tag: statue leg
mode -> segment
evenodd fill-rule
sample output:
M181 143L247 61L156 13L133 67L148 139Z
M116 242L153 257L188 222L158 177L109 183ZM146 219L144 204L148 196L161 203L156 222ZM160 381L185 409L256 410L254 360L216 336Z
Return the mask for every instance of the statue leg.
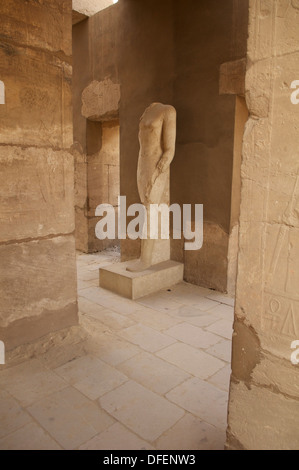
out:
M154 249L155 241L150 239L150 206L147 207L147 239L141 240L141 255L140 259L133 264L127 268L127 271L132 272L140 272L144 271L148 269L152 266L153 262L153 253Z
M146 270L150 268L153 264L153 254L156 240L152 240L150 237L150 211L151 203L145 204L147 215L147 240L142 240L141 247L141 255L140 259L126 269L131 272L141 272ZM152 188L149 199L154 204L160 204L165 188L166 182L168 177L168 173L163 173L156 179L155 183Z

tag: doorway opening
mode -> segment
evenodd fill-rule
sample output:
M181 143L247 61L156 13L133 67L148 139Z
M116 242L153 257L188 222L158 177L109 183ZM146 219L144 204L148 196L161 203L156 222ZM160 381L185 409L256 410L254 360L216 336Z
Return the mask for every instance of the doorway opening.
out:
M99 406L113 417L129 440L128 430L138 436L140 446L171 449L194 448L224 449L227 424L227 408L231 366L232 327L234 318L234 299L238 246L238 226L240 206L240 173L243 135L247 114L245 98L234 93L219 97L219 69L230 58L222 16L211 15L209 3L205 1L195 14L177 3L174 12L177 18L174 48L172 35L166 36L159 23L154 30L158 41L163 31L163 46L157 50L147 38L157 18L149 15L149 5L120 2L75 26L74 43L74 94L77 98L77 114L74 118L74 130L82 145L77 159L83 158L86 174L84 225L87 240L77 259L78 269L78 299L80 320L90 335L86 350L91 370L105 369L107 380L101 378L94 386ZM206 210L204 251L184 254L181 242L174 247L172 255L177 261L185 263L185 281L168 289L135 301L123 298L99 287L99 268L121 261L119 253L110 248L117 243L101 242L95 239L95 210L98 205L108 203L117 208L117 196L124 193L131 202L139 202L136 180L138 152L138 124L144 109L154 101L172 104L178 111L176 155L172 169L172 201L179 203L204 203ZM105 84L107 96L111 86L121 85L122 94L118 118L108 121L81 116L82 93L94 81ZM223 40L215 43L208 58L202 38L198 37L198 23L207 28L207 35L213 31L207 25L211 20L223 34ZM138 255L138 245L125 241L122 245L122 262ZM72 362L70 377L80 374L82 359ZM160 20L165 19L167 30L173 31L172 16L162 14ZM103 432L96 441L88 443L89 448L101 447L104 437ZM128 12L128 24L122 23L121 15L126 13L126 8L139 11ZM112 426L107 431L110 437L110 446L116 445ZM187 37L184 29L191 21L194 26ZM161 417L152 426L153 409ZM78 182L83 178L81 170L76 172ZM202 57L201 62L193 59L197 53ZM211 54L217 45L220 54ZM144 407L141 423L139 410ZM229 20L231 11L224 10ZM169 60L173 53L177 61ZM147 410L144 403L152 403Z

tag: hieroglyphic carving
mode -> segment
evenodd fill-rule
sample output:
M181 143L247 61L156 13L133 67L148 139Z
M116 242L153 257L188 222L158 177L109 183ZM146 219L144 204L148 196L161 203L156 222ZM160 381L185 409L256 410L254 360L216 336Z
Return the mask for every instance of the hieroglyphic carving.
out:
M272 227L268 234L267 241L267 247L273 246L273 250L266 279L264 302L264 315L262 319L262 328L265 332L270 331L284 336L295 337L299 334L299 306L298 265L299 242L298 217L299 183L299 175L298 173L291 195L289 203L285 212L282 217L282 223L278 230Z
M291 5L291 1L289 0L279 0L278 2L277 11L277 15L278 17L283 18L286 16L288 10Z
M271 293L265 293L265 313L262 320L262 327L264 331L275 333L286 336L295 337L299 335L299 301L295 299L291 299Z

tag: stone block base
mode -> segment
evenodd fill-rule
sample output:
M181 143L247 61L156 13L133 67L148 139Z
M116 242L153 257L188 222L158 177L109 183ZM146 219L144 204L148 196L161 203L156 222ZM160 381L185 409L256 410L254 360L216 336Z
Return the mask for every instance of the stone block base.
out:
M127 271L126 268L135 261L131 261L112 265L100 269L100 287L111 291L121 296L134 300L141 298L145 296L173 286L178 283L183 281L184 269L184 264L173 261L167 261L154 266L144 272L138 273L132 273Z

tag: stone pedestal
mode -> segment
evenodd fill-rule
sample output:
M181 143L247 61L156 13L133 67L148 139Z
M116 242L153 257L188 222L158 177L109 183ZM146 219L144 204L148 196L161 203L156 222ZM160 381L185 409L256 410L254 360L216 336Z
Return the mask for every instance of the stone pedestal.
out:
M135 300L164 289L170 288L176 284L183 281L184 264L169 260L154 266L143 272L136 273L128 272L126 268L135 261L126 262L105 267L100 269L100 287L104 288L124 297Z

